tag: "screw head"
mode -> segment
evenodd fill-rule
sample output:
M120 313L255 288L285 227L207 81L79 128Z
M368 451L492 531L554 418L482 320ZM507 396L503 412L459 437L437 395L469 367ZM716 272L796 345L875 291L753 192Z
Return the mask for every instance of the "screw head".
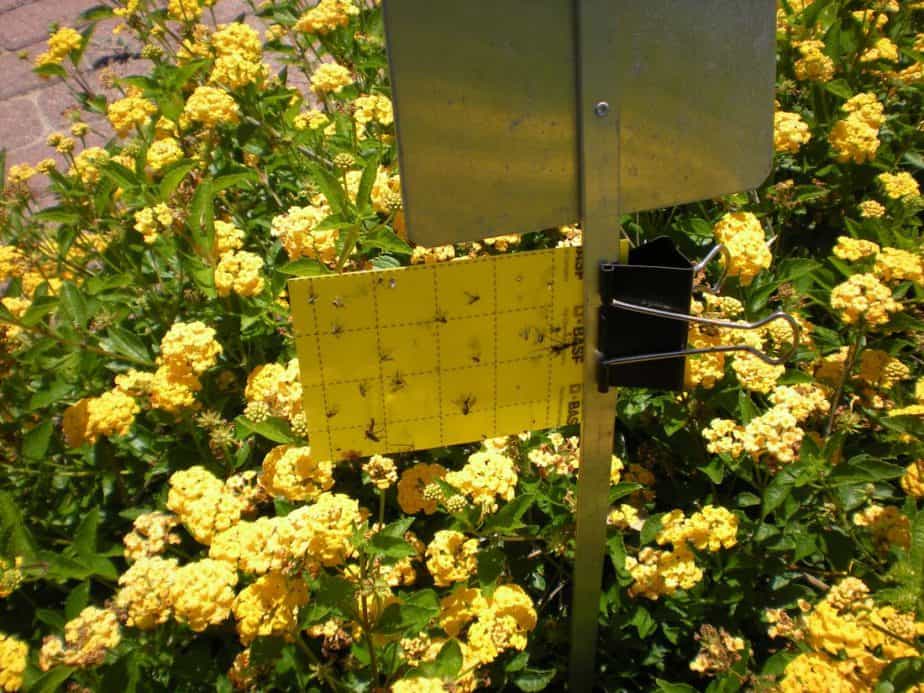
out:
M610 106L608 102L604 101L598 101L594 106L594 112L596 116L601 117L607 116L610 110Z

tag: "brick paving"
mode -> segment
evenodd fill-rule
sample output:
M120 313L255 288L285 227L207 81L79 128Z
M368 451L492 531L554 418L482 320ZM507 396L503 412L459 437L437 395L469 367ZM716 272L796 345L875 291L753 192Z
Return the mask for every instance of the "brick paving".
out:
M74 106L76 102L67 85L56 79L43 79L33 74L31 68L35 56L44 51L50 27L55 23L79 28L78 16L85 10L101 4L102 0L0 0L0 88L0 149L7 149L7 164L32 163L53 155L53 151L44 144L47 136L54 131L66 131L71 123L64 111ZM99 81L101 71L108 67L120 75L142 74L151 64L136 58L139 50L125 35L113 36L111 31L116 22L111 19L99 23L83 60L83 77L93 90L106 94ZM221 0L215 7L218 22L230 21L248 10L242 0ZM105 119L86 117L93 130L87 144L101 144L112 136Z

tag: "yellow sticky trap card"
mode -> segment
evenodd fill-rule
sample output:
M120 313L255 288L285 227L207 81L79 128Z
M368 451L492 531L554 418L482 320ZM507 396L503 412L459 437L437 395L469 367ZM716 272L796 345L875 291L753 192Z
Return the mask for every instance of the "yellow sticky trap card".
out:
M583 347L581 254L578 248L560 248L401 268L293 279L288 283L311 447L318 456L334 459L432 448L580 422Z

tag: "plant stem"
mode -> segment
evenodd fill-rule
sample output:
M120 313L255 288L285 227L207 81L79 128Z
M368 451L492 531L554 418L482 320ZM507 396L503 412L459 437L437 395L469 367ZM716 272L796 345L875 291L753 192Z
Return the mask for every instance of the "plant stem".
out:
M835 392L832 398L830 408L828 419L826 424L824 438L828 438L831 435L836 417L837 409L839 405L847 382L853 369L860 347L863 337L863 330L862 328L857 331L856 337L850 346L844 364L843 372Z

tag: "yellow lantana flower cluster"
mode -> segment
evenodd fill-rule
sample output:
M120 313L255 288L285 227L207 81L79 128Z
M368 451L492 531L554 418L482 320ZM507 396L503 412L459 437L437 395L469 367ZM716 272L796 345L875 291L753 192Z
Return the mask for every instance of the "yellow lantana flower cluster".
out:
M140 409L134 398L115 388L97 397L81 399L65 411L62 420L62 428L68 447L79 447L87 443L93 444L101 437L121 436L128 433Z
M376 211L385 215L402 209L402 192L400 175L380 167L377 173L371 192L371 199L373 207Z
M232 610L237 623L237 629L242 643L248 645L258 637L276 636L291 640L297 631L299 609L308 602L308 591L304 580L298 577L288 577L280 573L269 573L260 577L240 592L233 601Z
M271 234L279 239L291 260L295 260L304 257L315 259L330 265L336 262L337 256L336 242L339 236L339 229L331 229L316 231L316 227L331 213L327 207L310 206L306 207L292 207L285 213L274 218L271 223Z
M181 160L184 156L184 152L179 142L174 138L168 136L153 142L148 149L146 153L146 163L149 170L154 173L159 172L171 164Z
M177 559L166 559L159 556L147 556L138 558L119 579L119 589L115 598L115 608L121 615L127 626L144 630L151 630L166 622L172 615L171 589L178 566Z
M887 196L892 199L901 199L911 197L917 197L920 193L919 185L912 175L907 172L903 171L895 174L887 173L882 173L877 176L877 179L882 186Z
M215 128L221 124L237 123L240 117L240 110L233 97L221 88L210 86L199 86L187 100L181 118L181 123L198 123L209 129Z
M330 122L326 114L316 109L309 109L295 116L293 123L294 127L298 130L316 130L327 127Z
M27 665L28 645L15 637L0 632L0 691L11 693L20 690L23 684L23 676Z
M268 68L262 61L262 45L257 32L246 24L237 22L221 26L211 37L211 46L216 56L209 78L210 83L220 84L229 89L238 89L251 84L262 85L268 74Z
M163 233L171 228L175 219L173 212L165 203L160 203L152 207L146 207L134 213L134 229L141 234L145 243L149 245L153 244Z
M896 62L899 58L898 46L888 38L883 37L876 40L872 46L864 51L860 57L860 62L865 63L879 61Z
M211 625L217 625L228 619L235 596L234 589L238 582L238 575L236 569L227 563L207 558L184 565L175 571L170 587L170 598L175 618L178 622L187 624L194 632L201 632Z
M924 624L917 622L913 614L898 611L893 606L877 606L869 595L868 587L857 578L848 577L833 587L802 619L803 625L797 632L804 634L804 642L814 651L804 652L789 662L778 686L785 693L813 693L820 690L848 692L873 689L883 669L894 659L917 656L917 650L912 644L924 631Z
M23 556L18 556L13 560L9 560L4 558L0 558L0 599L8 597L16 591L22 583L23 579L22 567L23 563Z
M214 244L213 248L215 252L219 257L227 252L242 249L245 235L243 231L231 222L220 220L214 221Z
M161 342L161 353L157 361L159 367L153 376L150 387L150 401L153 408L173 413L196 405L195 394L202 388L198 377L214 365L223 348L215 339L215 330L198 321L189 323L176 322L167 332Z
M359 96L352 102L354 120L361 125L367 125L371 123L378 123L384 126L391 126L394 122L394 117L392 101L386 96L378 94Z
M854 514L853 519L854 525L868 528L879 551L886 554L892 546L906 548L910 547L910 519L894 506L883 506L876 504L870 504L867 508Z
M886 211L885 207L882 204L875 200L866 200L861 202L858 206L861 218L881 218L885 215Z
M433 539L426 549L426 565L437 586L444 587L456 582L466 581L477 569L478 540L473 538L469 539L463 533L452 530L441 530L436 532Z
M777 387L771 396L774 406L763 414L754 418L744 427L729 419L713 419L702 433L707 442L707 450L714 454L723 454L736 457L746 453L756 460L764 459L772 466L791 463L796 459L804 434L801 424L814 414L828 412L830 405L822 390L813 384Z
M438 464L418 463L402 472L400 479L397 484L397 499L402 511L407 514L415 514L422 511L429 516L436 512L438 504L438 498L427 498L423 491L438 479L444 478L447 472L446 468Z
M249 374L244 393L247 403L244 414L253 420L259 420L259 415L286 418L294 425L303 416L302 393L298 360L293 358L285 364L271 363L258 366Z
M82 610L78 616L65 624L64 637L48 636L44 639L39 658L39 665L43 672L61 664L78 668L89 668L99 665L105 660L106 654L118 646L121 641L121 632L117 614L112 610L89 606Z
M843 323L850 325L862 322L873 328L889 323L891 314L902 310L902 306L894 300L891 290L874 275L870 273L861 273L852 276L832 289L830 297L830 305L838 314Z
M824 42L817 40L806 40L794 44L801 56L794 64L796 78L801 81L824 82L830 81L834 77L835 68L833 60L823 53L825 46Z
M737 277L742 285L747 286L760 271L769 267L773 258L767 245L763 229L755 215L749 212L726 213L713 228L718 241L724 245L729 255L728 276Z
M841 259L853 262L864 259L868 257L875 257L880 251L880 246L873 242L865 240L852 238L844 236L840 236L832 251L835 256Z
M41 67L47 65L60 65L67 56L81 47L83 42L83 38L79 32L72 28L66 27L62 27L51 35L48 41L48 50L37 57L35 63L36 67Z
M74 159L73 163L68 172L68 175L77 177L85 184L91 186L99 182L101 175L100 166L111 159L107 151L99 147L88 147L79 153Z
M310 447L295 447L288 445L274 447L265 457L262 464L263 472L260 483L271 495L293 501L313 500L333 486L333 462L312 456Z
M209 545L214 536L238 523L247 506L246 502L223 482L200 465L173 473L169 481L170 488L166 507L176 515L197 542Z
M317 5L313 7L301 16L292 29L300 32L323 35L349 24L350 18L359 14L360 10L351 0L320 0Z
M809 128L798 113L776 111L774 115L774 148L776 152L797 153L802 146L810 141L811 135Z
M152 117L157 111L157 106L151 101L136 94L131 94L108 105L107 110L107 118L119 137L126 137L136 128L143 127L149 123Z
M475 660L482 664L493 662L503 651L510 649L522 651L526 648L528 635L537 625L537 615L531 599L519 585L499 585L490 597L479 596L474 605L474 621L469 628L467 638L471 654Z
M497 451L489 450L471 454L462 470L448 472L445 477L445 481L468 497L473 503L480 506L485 513L492 513L498 509L498 500L509 501L514 497L518 476L516 464L511 458Z
M322 96L332 93L338 94L347 86L353 83L353 77L349 69L336 63L322 63L315 71L310 78L311 88L317 95Z
M629 594L655 600L662 596L669 596L681 589L688 590L700 582L704 574L696 564L692 547L713 552L736 545L738 522L737 517L724 508L709 505L688 518L679 510L674 510L662 517L662 529L655 539L659 545L673 544L672 550L659 550L645 546L639 553L637 558L627 557L625 566L635 582L629 587Z
M264 265L263 258L258 254L247 251L228 251L221 256L214 272L214 278L216 290L219 296L229 296L232 292L243 297L252 297L261 294L265 284L262 272Z
M168 16L172 19L186 23L192 23L198 20L203 12L199 0L169 0L167 7ZM212 5L217 0L206 0L205 5Z
M921 256L904 250L888 247L884 247L876 257L873 271L880 279L886 282L912 281L918 284L924 284L924 261Z
M169 514L157 511L141 514L134 520L132 529L123 539L125 557L129 561L137 561L141 559L160 555L171 545L179 544L181 540L178 534L172 531L180 522L177 518Z
M909 464L901 478L901 488L909 495L916 498L920 498L924 497L924 459L919 459Z
M565 476L574 474L579 467L580 449L580 440L576 435L566 438L556 431L548 435L548 441L541 444L529 451L528 456L529 461L538 469L543 476L553 473Z
M737 542L738 518L728 510L719 506L707 505L701 510L686 518L681 510L674 510L661 517L662 528L656 538L658 545L673 544L675 549L685 544L690 544L699 550L718 551L723 548L732 548Z
M362 469L369 480L378 490L385 491L397 482L398 478L396 467L393 459L377 454L370 457L368 461L362 465Z
M851 162L859 164L872 160L876 155L880 142L878 138L879 130L884 121L883 107L872 93L862 93L853 97L842 105L842 110L848 113L847 117L836 122L829 135L829 141L834 149L838 161L842 163Z

